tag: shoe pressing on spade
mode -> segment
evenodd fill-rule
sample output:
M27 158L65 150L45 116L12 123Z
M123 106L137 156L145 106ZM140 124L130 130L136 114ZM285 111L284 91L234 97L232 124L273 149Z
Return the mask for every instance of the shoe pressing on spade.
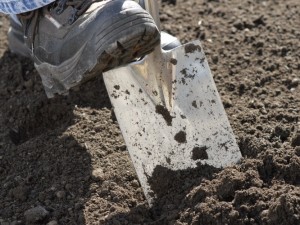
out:
M160 42L160 33L152 17L139 4L134 1L128 0L108 0L104 1L86 0L79 1L67 0L59 0L44 7L28 13L18 15L20 22L11 19L11 26L8 34L9 44L11 51L22 55L29 56L33 59L35 66L41 77L47 96L52 97L56 94L67 94L69 89L78 85L110 69L127 64L151 52Z

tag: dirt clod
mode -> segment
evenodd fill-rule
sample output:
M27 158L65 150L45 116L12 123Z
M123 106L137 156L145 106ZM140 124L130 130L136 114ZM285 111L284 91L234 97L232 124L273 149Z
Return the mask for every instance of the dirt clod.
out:
M296 133L292 138L292 143L291 144L293 147L300 146L300 132L298 133Z
M160 114L161 115L162 115L166 122L168 126L172 126L172 122L173 118L170 113L166 107L161 105L157 105L156 108L156 113Z
M102 181L106 178L105 177L103 170L100 168L96 168L98 169L94 169L92 172L92 174L91 178L95 181Z
M27 224L34 224L38 222L42 222L48 215L49 213L45 208L41 206L38 206L27 210L24 214L25 218Z
M208 159L208 155L206 150L208 149L207 146L200 146L202 147L196 146L198 147L194 147L192 151L192 159L194 160L196 160L203 159L201 160Z
M182 131L179 131L174 137L175 140L179 143L186 143L187 142L186 137L186 132Z
M116 90L120 90L120 86L119 85L115 85L114 87Z
M170 63L174 65L177 65L177 60L173 58L171 58Z
M191 44L186 44L185 47L185 52L186 54L193 53L196 51L202 52L201 51L201 47L198 45L197 45L190 43Z
M194 108L198 108L196 100L195 99L192 103L192 105Z
M65 198L66 194L65 191L57 191L56 193L56 197L59 199L61 199Z

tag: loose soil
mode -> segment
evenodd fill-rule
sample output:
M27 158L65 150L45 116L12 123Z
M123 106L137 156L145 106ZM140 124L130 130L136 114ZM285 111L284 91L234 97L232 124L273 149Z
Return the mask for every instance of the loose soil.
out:
M164 30L180 38L182 42L197 39L201 40L220 94L244 159L237 165L221 170L204 166L188 171L167 171L164 167L154 172L159 179L153 180L152 184L159 196L152 208L148 207L125 145L101 76L66 95L47 100L39 77L31 61L9 52L6 35L8 24L7 18L0 16L0 185L0 224L48 224L177 224L271 224L300 224L300 33L300 0L258 0L254 1L226 0L185 0L169 1L162 2L161 18Z

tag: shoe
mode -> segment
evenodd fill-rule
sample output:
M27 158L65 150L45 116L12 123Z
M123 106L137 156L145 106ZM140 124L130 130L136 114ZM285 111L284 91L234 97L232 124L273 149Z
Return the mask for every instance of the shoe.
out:
M69 89L78 85L110 69L127 64L151 52L160 42L160 33L152 17L137 2L129 0L104 0L100 1L86 0L79 1L67 0L59 0L40 9L24 14L18 15L22 25L21 26L14 21L11 22L11 28L8 35L10 48L12 52L31 56L40 75L47 95L50 98L57 94L67 94ZM20 29L23 29L24 38L22 43Z

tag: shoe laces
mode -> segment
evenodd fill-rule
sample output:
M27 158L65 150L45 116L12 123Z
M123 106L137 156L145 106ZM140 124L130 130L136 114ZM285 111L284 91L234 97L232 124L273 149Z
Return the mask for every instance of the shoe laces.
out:
M76 21L78 17L84 13L93 3L101 1L102 0L59 0L55 2L55 5L54 9L57 15L61 14L67 7L71 6L73 9L73 11L68 21L68 24L72 24Z
M38 18L40 13L40 9L38 9L32 11L20 14L17 15L23 26L24 39L26 44L31 48L31 52L33 55L34 45L34 41L37 28Z
M24 36L26 44L31 48L31 51L33 55L34 47L34 43L35 35L37 31L38 27L37 25L38 23L38 19L41 14L42 10L44 14L48 14L53 11L58 15L59 15L64 12L65 9L70 6L74 9L73 10L68 20L68 24L70 25L74 23L78 18L81 15L94 3L97 2L102 1L104 0L58 0L53 3L40 9L35 10L28 12L20 14L18 14L18 18L19 18L23 26L24 30Z

